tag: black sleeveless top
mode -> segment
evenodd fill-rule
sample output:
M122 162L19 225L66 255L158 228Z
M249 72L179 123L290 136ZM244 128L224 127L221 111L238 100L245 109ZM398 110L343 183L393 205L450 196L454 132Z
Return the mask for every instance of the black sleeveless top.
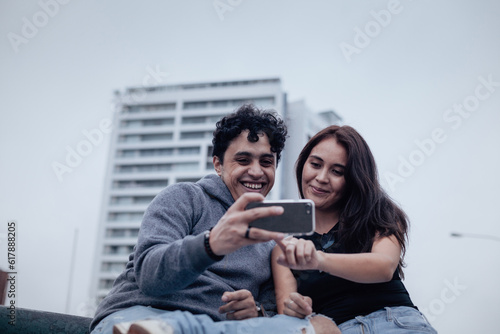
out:
M297 281L299 293L305 296L309 296L313 301L313 311L332 318L338 325L357 316L363 316L384 308L384 307L407 306L416 308L413 304L407 291L400 279L396 270L391 281L383 283L358 283L315 270L292 270ZM321 235L316 233L310 236L305 236L301 238L313 241L317 249L329 253L345 253L344 249L340 243L335 240L337 236L338 224L326 234Z

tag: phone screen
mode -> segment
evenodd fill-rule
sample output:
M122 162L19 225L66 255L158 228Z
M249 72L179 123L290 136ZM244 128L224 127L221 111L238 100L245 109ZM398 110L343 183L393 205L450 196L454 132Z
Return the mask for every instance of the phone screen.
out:
M255 207L268 206L281 206L285 209L283 215L260 218L251 222L248 226L279 232L296 235L302 235L313 234L315 226L314 211L314 203L310 200L283 200L279 201L251 202L245 209L250 209Z

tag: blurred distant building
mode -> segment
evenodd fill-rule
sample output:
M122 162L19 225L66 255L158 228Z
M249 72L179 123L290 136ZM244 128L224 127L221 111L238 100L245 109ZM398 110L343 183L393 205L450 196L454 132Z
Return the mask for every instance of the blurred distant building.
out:
M219 119L243 104L250 102L260 107L274 109L286 120L289 130L289 135L276 176L275 186L268 196L268 199L297 198L293 166L300 151L311 135L328 125L341 122L340 117L332 111L313 113L308 109L303 101L288 103L279 78L263 78L261 79L213 82L129 88L115 94L117 111L114 116L114 129L111 142L98 235L96 259L92 278L91 295L100 300L107 294L117 276L123 269L136 242L143 213L155 195L168 185L179 182L196 181L208 173L215 173L212 163L212 134Z

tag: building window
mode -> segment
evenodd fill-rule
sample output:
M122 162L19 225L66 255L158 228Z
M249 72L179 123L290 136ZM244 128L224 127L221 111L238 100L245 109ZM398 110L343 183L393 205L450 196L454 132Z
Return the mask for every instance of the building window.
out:
M127 105L123 106L122 111L124 113L130 113L151 112L157 112L175 110L177 104L173 103L163 103L161 104L155 104L133 105Z
M273 97L264 97L262 98L257 98L252 100L252 103L258 106L270 106L275 104L275 98Z
M151 141L155 141L172 140L174 134L170 133L159 133L157 134L151 134L139 135L135 134L125 135L120 135L119 138L119 142L124 143L133 143Z
M143 127L158 126L173 125L174 123L174 119L172 118L161 118L157 119L153 119L135 120L127 120L121 121L120 126L122 128L138 128Z
M156 126L173 125L174 123L174 119L172 118L165 118L161 119L150 119L144 120L142 121L142 125L146 127L151 126Z
M226 115L224 114L218 114L220 115L203 116L183 117L182 120L182 124L214 124L224 116Z
M187 162L183 163L178 163L172 164L172 171L197 171L199 167L199 163L197 162Z
M130 180L114 181L113 184L113 189L140 188L147 188L160 187L164 187L168 186L168 180L164 179L158 179L154 180Z
M142 135L141 137L141 141L155 141L170 140L173 138L173 134L171 133L164 133L160 134L150 134Z
M133 251L134 246L130 245L106 245L104 248L104 254L107 255L128 255L132 253Z
M130 120L126 121L121 121L120 126L120 128L138 128L142 126L142 122L139 120Z
M178 178L177 181L178 183L183 182L187 182L194 183L198 181L200 179L198 178Z
M119 140L119 142L126 143L132 143L150 141L170 140L174 137L172 133L160 133L158 134L152 134L138 135L134 134L128 135L120 135Z
M180 138L183 139L196 139L209 138L214 135L213 134L212 131L194 131L190 132L183 132L180 134Z
M129 143L140 142L141 140L141 136L139 135L120 135L118 139L118 142L125 143Z
M158 156L168 156L173 154L173 149L171 148L164 148L162 149L150 149L138 150L139 154L139 156L143 157Z
M184 110L196 109L209 108L235 108L247 103L251 103L260 106L269 106L275 104L275 99L273 95L268 97L261 97L238 99L217 100L207 101L196 101L184 102L183 107Z
M125 237L126 234L126 230L124 229L108 229L106 232L106 237L115 238Z
M176 163L154 164L128 165L117 165L115 168L116 173L136 173L157 172L180 171L190 171L197 170L198 166L198 162L188 162L184 163Z
M225 107L232 106L231 100L220 100L218 101L214 101L210 104L214 107L218 107L220 108Z
M137 228L112 228L106 230L106 234L105 234L107 238L134 238L138 237L139 229Z
M187 110L194 109L198 109L207 108L208 106L208 102L204 101L200 101L198 102L184 102L183 107L183 109Z
M182 120L182 124L198 124L205 123L207 118L208 117L202 116L198 117L183 117Z
M111 289L114 283L114 280L110 279L100 279L99 282L99 289L103 289L107 290Z
M164 148L160 149L146 149L134 150L130 149L120 150L117 151L117 157L126 158L141 157L162 156L169 156L173 154L174 150L171 148Z
M155 172L159 172L170 171L171 169L171 164L146 164L144 165L120 165L116 166L116 172L119 173L136 173Z
M137 150L118 150L117 153L117 157L128 158L135 157L137 154Z
M143 212L112 212L108 214L108 220L114 222L135 221L141 221L143 216Z
M149 204L154 198L154 196L114 196L112 197L111 198L111 204L116 205L128 205L145 204Z
M207 123L211 124L215 124L217 122L222 118L227 115L225 114L219 114L221 115L217 115L209 116L207 120Z
M181 155L196 155L200 153L200 147L182 147L178 149L178 154Z
M126 264L123 262L103 262L101 266L101 271L106 272L116 272L118 273L124 270Z
M124 158L146 157L161 156L170 156L174 154L175 151L177 155L196 155L200 153L200 147L195 146L191 147L181 147L175 150L172 148L145 149L126 149L117 151L117 157Z

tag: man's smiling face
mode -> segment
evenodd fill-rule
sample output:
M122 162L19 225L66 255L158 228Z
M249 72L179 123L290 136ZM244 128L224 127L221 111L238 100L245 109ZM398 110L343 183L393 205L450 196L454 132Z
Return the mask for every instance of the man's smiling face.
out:
M263 134L259 134L259 140L256 142L247 141L248 130L245 130L237 137L232 140L224 155L223 164L215 155L213 159L214 166L217 173L229 189L235 201L243 194L247 192L257 192L266 196L272 188L274 184L276 168L276 154L271 152L271 147L267 135Z

